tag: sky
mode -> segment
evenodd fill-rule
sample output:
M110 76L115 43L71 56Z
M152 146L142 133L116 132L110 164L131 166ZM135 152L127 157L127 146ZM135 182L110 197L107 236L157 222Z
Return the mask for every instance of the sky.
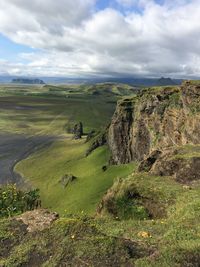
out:
M150 77L194 78L200 77L200 0L55 0L0 0L0 75L30 76L77 77Z

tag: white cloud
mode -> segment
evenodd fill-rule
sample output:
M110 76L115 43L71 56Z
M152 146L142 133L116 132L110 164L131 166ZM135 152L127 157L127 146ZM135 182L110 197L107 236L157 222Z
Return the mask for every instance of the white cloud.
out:
M163 5L158 5L154 1L138 0L117 0L126 5L135 4L143 5L143 13L137 13L131 10L124 14L114 9L109 8L99 11L95 11L94 0L61 0L57 1L51 0L34 0L30 1L24 0L0 0L0 31L16 42L40 49L42 51L31 54L21 55L29 62L16 64L4 62L3 67L9 72L17 71L24 74L73 76L78 75L132 75L158 76L162 75L181 76L200 76L200 26L199 22L200 12L200 0L187 1L183 0L166 0Z

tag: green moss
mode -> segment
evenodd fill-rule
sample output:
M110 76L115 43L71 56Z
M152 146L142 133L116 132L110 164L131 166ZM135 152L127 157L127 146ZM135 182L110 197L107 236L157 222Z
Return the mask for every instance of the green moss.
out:
M177 147L176 151L177 151L176 155L172 157L174 158L171 159L188 159L196 157L200 157L200 145L193 145L187 144L189 145L180 146L182 147Z
M148 218L148 213L142 204L138 199L131 199L126 196L128 195L123 195L125 196L120 197L115 200L115 205L117 208L117 217L121 219L125 219L125 220L133 218L141 220L144 219Z
M141 245L134 243L130 241L128 242L124 239L110 236L103 233L98 229L98 225L95 220L87 217L82 218L73 219L62 219L53 224L51 228L47 229L42 232L36 232L33 234L28 233L28 234L24 236L21 242L13 247L11 252L8 256L1 260L5 266L63 266L66 262L72 266L81 266L82 264L92 266L122 266L125 264L132 266L134 259L142 257L147 253Z
M169 104L168 104L170 108L180 108L182 107L181 96L180 92L175 92L169 96Z

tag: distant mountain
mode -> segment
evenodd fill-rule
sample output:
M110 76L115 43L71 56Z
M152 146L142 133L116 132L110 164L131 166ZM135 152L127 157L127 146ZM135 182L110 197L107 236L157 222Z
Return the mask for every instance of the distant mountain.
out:
M157 85L160 86L175 85L180 84L176 81L171 79L172 78L167 78L161 77L161 78L157 80Z
M20 84L28 83L29 84L41 84L41 83L37 81L40 80L47 84L85 84L92 85L98 83L103 83L108 82L122 84L128 84L131 86L136 86L136 87L140 86L145 87L157 86L168 85L179 85L181 84L183 80L179 79L163 78L165 77L157 78L150 78L140 77L142 78L131 77L99 78L77 78L55 77L36 77L38 78L32 77L23 77L11 76L7 75L3 76L0 75L0 83L10 83L11 81ZM38 82L33 82L33 80L35 80ZM25 82L24 81L24 80L29 80Z
M39 79L34 79L20 78L14 78L13 80L12 78L12 83L23 84L45 84L43 80Z

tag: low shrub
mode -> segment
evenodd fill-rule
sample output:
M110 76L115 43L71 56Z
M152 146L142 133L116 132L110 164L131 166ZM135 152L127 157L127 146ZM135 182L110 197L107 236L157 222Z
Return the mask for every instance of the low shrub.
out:
M8 185L0 187L0 218L5 217L9 217L23 212L28 210L32 210L41 206L41 203L39 195L39 189L36 189L28 191L23 191L18 189L15 184L8 184Z

